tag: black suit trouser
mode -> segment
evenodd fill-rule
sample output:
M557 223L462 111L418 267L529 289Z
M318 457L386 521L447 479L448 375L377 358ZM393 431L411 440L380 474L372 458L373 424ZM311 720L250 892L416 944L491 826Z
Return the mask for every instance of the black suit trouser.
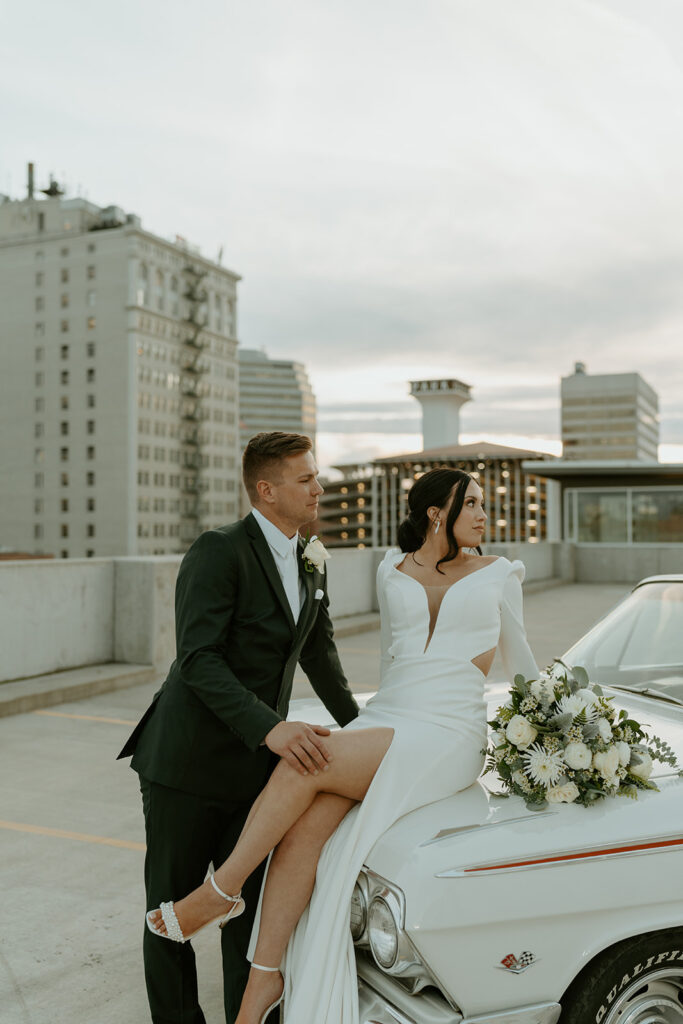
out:
M159 785L140 776L147 845L145 864L146 909L154 909L163 901L180 899L203 882L210 862L218 867L233 849L250 809L250 803L224 803ZM144 963L148 997L153 1024L205 1024L205 1018L199 1004L195 958L191 943L179 944L153 935L145 926L143 944ZM234 1024L249 971L246 955L265 865L263 863L249 878L243 888L246 910L220 932L221 940L226 1024Z

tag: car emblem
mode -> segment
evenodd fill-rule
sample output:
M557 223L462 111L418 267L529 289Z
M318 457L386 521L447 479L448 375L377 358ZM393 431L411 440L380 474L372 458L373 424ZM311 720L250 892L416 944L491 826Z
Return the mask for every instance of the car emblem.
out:
M509 971L515 974L521 974L539 959L531 952L525 951L518 957L511 953L505 956L500 963L500 967Z

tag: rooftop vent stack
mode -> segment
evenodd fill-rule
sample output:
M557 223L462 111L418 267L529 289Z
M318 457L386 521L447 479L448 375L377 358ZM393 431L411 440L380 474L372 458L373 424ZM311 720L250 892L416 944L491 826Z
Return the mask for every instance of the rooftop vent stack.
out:
M28 164L28 181L27 185L28 189L28 198L33 200L34 196L34 165L31 161Z
M574 370L575 374L579 374L584 375L586 374L586 363L578 361L580 362L575 362L574 366Z
M410 381L410 394L418 400L422 408L422 421L423 449L427 449L459 444L460 410L461 406L471 399L471 386L459 380L450 379Z

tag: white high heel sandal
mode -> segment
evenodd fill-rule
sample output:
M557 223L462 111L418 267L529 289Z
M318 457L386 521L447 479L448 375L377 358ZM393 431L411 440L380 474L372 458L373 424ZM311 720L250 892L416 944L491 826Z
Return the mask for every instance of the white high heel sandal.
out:
M284 988L283 992L278 999L269 1006L265 1011L261 1019L260 1024L265 1024L266 1021L271 1012L279 1006L282 1002L284 994ZM251 962L251 966L255 969L265 972L276 973L274 972L280 972L280 967L269 967L258 964L254 962Z
M151 932L159 937L182 943L189 941L204 928L215 922L218 918L213 918L188 936L184 935L177 919L174 909L174 902L161 902L159 907L166 930L166 934L157 930L151 920L151 915L154 911L149 911L146 915L146 923ZM222 929L231 920L241 915L245 908L245 902L239 893L235 896L227 894L221 890L215 881L213 873L210 877L211 884L216 892L227 901L234 903L227 915L218 915L221 919L218 926Z

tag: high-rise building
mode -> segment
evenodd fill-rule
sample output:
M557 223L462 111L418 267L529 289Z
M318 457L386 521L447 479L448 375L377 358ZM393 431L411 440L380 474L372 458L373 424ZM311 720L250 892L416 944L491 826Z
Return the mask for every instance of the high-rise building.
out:
M264 351L239 348L239 405L241 445L243 449L250 437L261 431L280 431L307 434L315 444L316 422L316 406L314 394L305 368L302 363L269 358Z
M561 378L561 427L564 459L628 459L657 462L659 435L658 395L638 373L625 373L589 375L583 362L576 362L573 375Z
M183 240L168 241L143 229L139 218L116 207L101 208L81 198L67 199L54 182L37 198L30 166L28 197L22 200L0 200L0 356L0 474L4 483L0 510L0 546L67 557L174 553L185 549L202 530L238 518L236 286L240 276L203 257Z

